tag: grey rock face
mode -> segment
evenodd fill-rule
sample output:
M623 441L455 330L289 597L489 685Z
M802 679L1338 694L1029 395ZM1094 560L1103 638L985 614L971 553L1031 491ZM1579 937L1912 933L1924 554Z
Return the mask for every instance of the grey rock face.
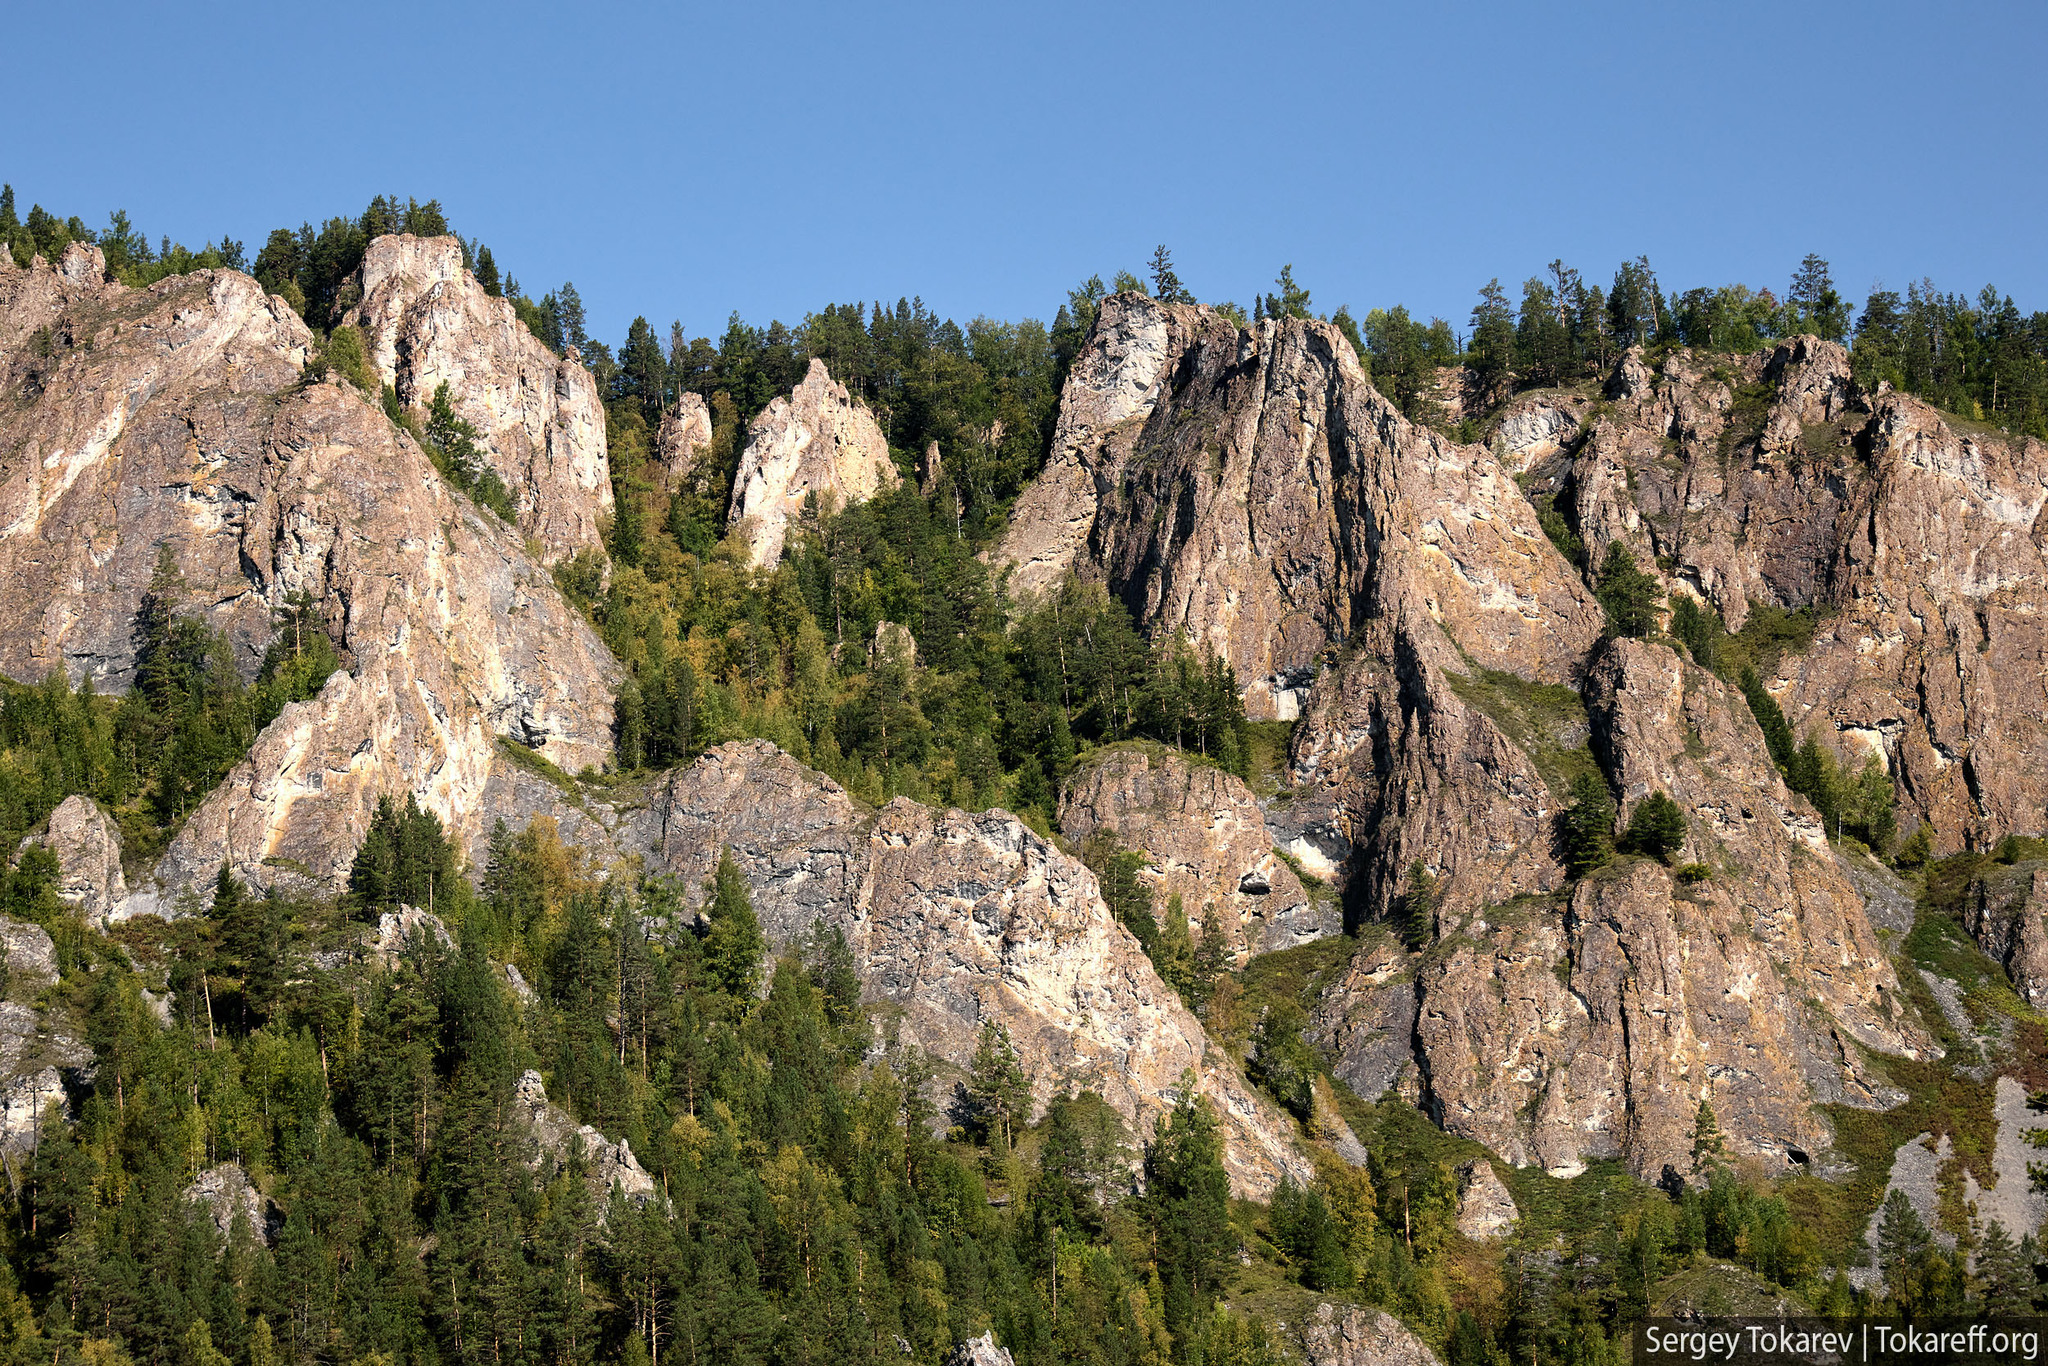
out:
M899 1039L963 1067L971 1061L984 1018L1005 1024L1040 1105L1064 1088L1095 1088L1143 1135L1176 1100L1183 1074L1191 1071L1223 1122L1232 1185L1242 1192L1265 1194L1286 1174L1303 1180L1309 1168L1292 1144L1290 1123L1246 1085L1228 1058L1209 1050L1203 1030L1104 905L1093 875L1005 812L936 812L901 798L876 813L858 807L840 787L763 741L724 744L670 777L651 805L649 836L656 866L694 885L708 878L727 845L748 879L755 910L773 943L790 945L819 922L842 929L854 953L869 1001L894 1006Z
M75 795L66 798L52 813L43 841L57 857L62 871L57 890L61 899L81 912L90 922L101 923L125 898L128 890L121 864L121 840L116 826L92 798Z
M0 945L5 947L5 968L10 991L17 982L32 992L57 981L58 970L53 941L47 931L33 924L0 917Z
M466 837L493 773L509 765L497 737L520 739L573 773L609 753L614 661L525 548L522 537L448 488L424 454L365 397L337 384L299 385L310 336L288 307L236 272L196 272L137 291L44 269L0 275L0 373L15 399L0 422L0 576L13 590L0 605L0 673L35 680L56 667L118 689L133 677L135 614L162 545L171 547L188 589L178 606L228 635L238 667L252 675L273 632L272 613L296 590L312 595L345 663L316 699L287 708L187 823L158 870L159 885L136 888L111 913L170 909L177 888L198 886L226 862L253 884L296 878L327 887L344 872L381 792L409 790ZM45 326L56 341L48 355L26 341Z
M1013 1358L1009 1350L996 1345L992 1331L957 1344L947 1359L948 1366L1014 1366Z
M1519 1218L1519 1213L1511 1194L1490 1163L1483 1159L1474 1159L1459 1168L1460 1193L1456 1221L1460 1234L1478 1241L1491 1241L1507 1236Z
M864 500L901 482L883 433L867 410L852 399L844 385L832 381L824 362L814 358L804 379L787 398L778 397L750 425L734 484L729 519L735 526L743 522L752 565L772 568L780 559L790 524L800 516L806 497L815 493L822 503L838 507Z
M2048 1005L2048 865L2024 862L2009 869L1993 868L1971 885L1964 903L1964 925L1986 953L2005 966L2017 992L2033 1006Z
M70 1101L66 1082L85 1083L93 1060L91 1050L80 1041L48 1030L37 1010L15 1001L0 1000L0 1150L13 1155L33 1150L46 1118L53 1113L69 1119Z
M204 1207L224 1240L232 1238L236 1219L243 1220L251 1235L267 1245L273 1241L267 1202L238 1163L229 1160L202 1171L183 1193L183 1198Z
M677 406L664 414L656 436L655 451L656 462L662 473L664 491L672 495L681 490L693 474L698 455L710 446L713 434L711 414L702 396L693 392L685 392L678 396Z
M360 271L361 301L346 317L364 331L372 366L405 406L423 411L446 382L457 414L478 428L491 463L517 499L519 529L540 542L549 561L600 544L599 521L612 507L604 412L592 374L571 357L557 357L520 322L509 300L491 297L464 267L457 238L390 235L370 242Z
M1301 1351L1307 1366L1439 1366L1439 1360L1429 1347L1400 1321L1379 1309L1361 1306L1336 1307L1326 1303L1318 1306L1313 1317L1300 1328Z
M558 1163L566 1162L579 1139L589 1168L589 1186L599 1203L608 1200L614 1186L638 1205L654 1197L655 1181L640 1165L624 1138L613 1144L591 1125L577 1125L570 1115L548 1100L543 1079L537 1071L524 1071L516 1086L514 1102L537 1143L538 1152L531 1165L538 1167L546 1158Z

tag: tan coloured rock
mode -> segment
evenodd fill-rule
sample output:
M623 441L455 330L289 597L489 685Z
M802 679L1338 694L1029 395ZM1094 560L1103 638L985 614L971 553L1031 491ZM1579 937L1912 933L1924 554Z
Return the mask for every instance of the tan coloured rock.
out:
M1005 1024L1040 1105L1065 1089L1097 1089L1142 1138L1176 1099L1182 1076L1191 1071L1223 1123L1233 1187L1242 1193L1268 1194L1283 1176L1306 1181L1311 1171L1292 1144L1292 1125L1247 1085L1104 905L1092 873L1005 812L933 811L901 798L876 813L859 808L839 786L762 741L724 744L668 778L651 803L648 832L657 866L694 885L708 878L728 845L748 879L757 915L773 944L791 945L821 922L845 931L870 1000L895 1006L899 1038L960 1066L970 1063L985 1018Z
M1270 320L1244 332L1214 311L1121 294L1107 301L1068 379L1048 470L1021 498L996 562L1009 566L1012 587L1030 591L1068 571L1103 582L1154 632L1179 632L1231 662L1253 717L1291 717L1325 647L1354 637L1398 600L1440 625L1425 648L1449 662L1462 650L1479 664L1553 680L1570 678L1601 624L1589 591L1545 539L1526 499L1489 451L1458 445L1407 421L1371 387L1341 332L1315 320Z
M1291 868L1277 857L1258 802L1244 783L1233 775L1162 746L1149 745L1090 755L1063 788L1058 809L1061 832L1082 841L1099 832L1111 835L1123 846L1144 851L1151 862L1141 875L1153 890L1155 914L1165 916L1171 896L1180 895L1185 916L1197 937L1205 910L1214 907L1236 963L1250 954L1285 948L1343 931L1340 911L1313 902Z
M59 897L94 923L103 923L107 915L126 898L128 890L121 863L121 842L117 827L92 798L75 794L62 801L51 814L43 841L58 858L61 874L57 889Z
M1570 1174L1593 1158L1620 1157L1639 1175L1655 1180L1666 1166L1688 1173L1697 1106L1710 1102L1733 1153L1779 1165L1826 1146L1829 1132L1812 1106L1829 1101L1882 1109L1897 1097L1864 1067L1861 1049L1923 1057L1934 1047L1914 1017L1853 887L1835 865L1809 807L1784 789L1739 695L1662 647L1625 639L1609 643L1588 674L1593 740L1627 807L1654 791L1667 792L1691 817L1685 854L1715 870L1710 880L1686 887L1660 864L1629 858L1580 882L1563 916L1544 903L1484 909L1465 926L1457 946L1423 974L1417 1034L1433 1108L1450 1131L1479 1139L1508 1160Z
M713 434L710 410L701 395L687 391L678 396L677 405L664 414L656 435L655 460L661 471L663 490L672 496L683 488L694 471L697 457L711 445Z
M779 563L790 524L800 516L807 495L817 493L820 503L838 507L865 500L901 482L883 433L865 407L854 402L843 384L832 381L823 361L813 358L805 378L787 398L777 397L751 424L734 485L729 520L736 527L747 518L743 531L753 566L767 568Z
M440 384L447 383L456 413L478 429L490 462L517 500L519 529L542 545L549 561L600 545L599 522L612 508L604 410L592 375L573 358L557 356L522 324L509 300L491 297L465 268L458 238L389 235L370 242L360 272L361 301L345 317L364 331L371 365L406 407L424 412Z
M1931 820L1938 852L1990 845L2007 833L2039 831L2048 802L2048 705L2038 681L2048 670L2048 551L2038 530L2048 506L2048 446L1959 424L1911 397L1857 388L1841 346L1805 336L1733 362L1673 351L1652 371L1638 356L1623 366L1610 390L1613 401L1573 456L1570 501L1589 547L1622 539L1646 566L1662 557L1672 586L1718 607L1731 630L1742 628L1754 604L1818 608L1824 617L1811 647L1788 657L1768 684L1799 734L1817 733L1852 768L1875 754L1897 780L1903 829Z
M0 419L0 575L13 591L0 604L0 672L33 680L56 668L119 689L133 678L135 615L163 544L171 549L186 586L177 606L227 634L238 668L252 676L273 634L273 612L296 590L311 594L345 664L316 699L288 707L182 829L159 871L161 885L132 890L114 914L170 909L170 893L209 881L223 862L257 885L288 876L328 885L344 874L381 792L410 790L463 836L490 822L481 805L492 774L509 765L497 737L517 738L574 772L609 754L613 660L511 530L449 489L422 452L365 397L339 384L299 384L309 336L290 309L240 273L205 270L135 290L33 270L0 277L0 371L17 402ZM29 338L47 326L50 355Z

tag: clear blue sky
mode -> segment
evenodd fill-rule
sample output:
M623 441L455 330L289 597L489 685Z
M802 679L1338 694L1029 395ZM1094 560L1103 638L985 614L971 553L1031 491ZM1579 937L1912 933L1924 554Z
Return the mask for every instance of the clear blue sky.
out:
M2041 111L2048 4L1355 4L954 4L98 6L87 17L50 4L17 9L8 19L8 118L0 171L21 196L99 226L113 207L191 246L227 231L255 250L270 227L359 210L375 192L441 198L457 230L483 239L533 293L572 278L585 298L593 335L616 344L635 313L715 337L728 313L793 322L827 302L919 295L942 314L1050 317L1067 288L1090 273L1142 268L1155 242L1170 243L1184 280L1201 298L1249 301L1289 261L1321 310L1402 303L1463 326L1477 287L1496 274L1511 289L1557 255L1603 282L1621 258L1647 252L1667 288L1738 281L1781 289L1804 252L1822 252L1847 296L1925 275L1953 291L1995 282L2025 309L2048 309L2048 144Z

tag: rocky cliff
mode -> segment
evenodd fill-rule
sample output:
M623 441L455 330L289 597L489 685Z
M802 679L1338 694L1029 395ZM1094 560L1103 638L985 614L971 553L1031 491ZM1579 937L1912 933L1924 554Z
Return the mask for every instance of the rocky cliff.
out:
M1232 774L1159 745L1107 751L1086 761L1061 789L1059 816L1061 832L1079 841L1101 832L1147 855L1150 864L1141 874L1153 891L1155 913L1163 917L1173 896L1181 897L1186 918L1198 936L1204 914L1213 907L1235 961L1342 931L1341 912L1312 899L1292 869L1276 855L1262 809L1247 786Z
M694 470L698 454L710 446L713 434L710 411L701 395L686 391L679 395L676 406L664 414L656 435L655 462L661 473L663 491L671 495L681 490Z
M1239 1192L1264 1195L1286 1174L1303 1181L1311 1172L1291 1142L1292 1123L1246 1085L1229 1058L1208 1043L1201 1026L1157 976L1138 943L1110 916L1091 873L1005 812L935 811L900 798L878 811L863 810L842 788L763 741L724 744L668 778L645 815L642 835L656 851L651 864L694 885L707 878L728 845L749 880L757 913L772 942L788 946L820 922L843 929L859 964L867 998L898 1012L898 1037L963 1067L971 1060L983 1019L1005 1024L1040 1104L1064 1089L1094 1088L1123 1114L1135 1136L1149 1137L1155 1119L1174 1103L1183 1073L1192 1071L1224 1122L1232 1181Z
M487 457L517 501L519 528L540 543L548 560L600 545L599 522L613 507L604 412L593 377L574 357L558 357L520 322L509 300L490 296L464 266L461 243L453 236L426 238L394 234L370 242L359 274L360 300L344 319L362 328L373 368L406 407L423 411L446 382L457 415L477 427Z
M1965 423L1888 389L1869 394L1854 383L1840 345L1799 337L1745 359L1722 362L1675 351L1653 365L1633 352L1618 367L1603 403L1560 432L1567 450L1554 474L1589 546L1620 538L1646 563L1668 564L1668 583L1717 607L1731 631L1743 627L1755 605L1819 609L1822 624L1810 647L1789 655L1767 684L1800 734L1816 733L1854 767L1875 754L1897 779L1906 830L1922 817L1932 822L1938 851L1987 846L2007 833L2039 830L2048 800L2048 714L2039 681L2048 670L2048 631L2038 607L2048 593L2048 447Z
M531 746L573 772L608 755L614 662L512 530L447 486L424 453L365 396L340 383L305 383L300 375L312 338L286 305L234 271L200 271L136 291L105 282L97 250L74 246L57 268L0 269L0 582L0 673L32 681L57 668L115 691L133 679L135 615L163 545L184 578L177 606L226 634L243 675L253 675L287 595L308 592L345 662L317 699L288 707L182 829L160 869L161 887L134 890L129 910L160 908L159 894L208 879L223 861L257 884L285 875L324 884L345 871L380 792L410 790L460 831L484 821L483 796L494 774L509 766L500 736Z
M741 529L755 567L772 567L780 560L790 524L800 516L806 497L816 493L821 503L842 507L898 485L900 479L881 429L866 409L853 400L844 386L832 380L822 360L812 359L805 379L786 397L778 397L751 423L734 484L729 523Z
M1318 320L1269 320L1245 331L1211 310L1123 294L1108 299L1067 380L1048 470L1019 500L1012 527L996 553L1018 591L1038 589L1069 571L1106 583L1152 632L1180 631L1233 664L1253 716L1293 717L1326 647L1352 638L1400 602L1439 625L1428 634L1431 653L1558 682L1570 677L1600 627L1600 615L1585 587L1545 541L1533 510L1490 451L1455 444L1408 421L1372 388L1343 334Z

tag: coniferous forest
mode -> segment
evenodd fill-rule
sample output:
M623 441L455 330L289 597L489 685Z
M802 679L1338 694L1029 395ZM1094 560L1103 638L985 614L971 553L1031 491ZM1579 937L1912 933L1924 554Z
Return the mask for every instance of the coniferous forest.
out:
M598 868L548 820L494 831L480 867L411 801L381 806L342 895L315 900L249 889L227 870L178 918L90 928L59 898L56 860L28 837L69 794L88 794L117 820L127 859L146 865L286 705L313 697L340 662L305 601L290 605L253 680L200 620L175 612L181 568L167 552L138 622L136 686L116 697L51 676L0 682L0 849L22 851L0 878L0 913L48 932L55 958L34 999L76 1024L95 1061L71 1124L50 1121L31 1150L10 1154L0 1205L0 1356L11 1362L230 1366L938 1361L988 1330L1019 1361L1249 1366L1294 1359L1281 1328L1330 1298L1386 1308L1453 1366L1606 1362L1678 1275L1729 1267L1751 1294L1789 1293L1823 1314L2031 1309L2038 1295L2034 1241L1997 1225L1978 1250L1943 1247L1907 1204L1885 1205L1872 1281L1851 1286L1862 1191L1751 1175L1721 1156L1704 1106L1693 1181L1670 1192L1604 1163L1571 1180L1516 1170L1517 1236L1482 1246L1456 1231L1460 1165L1480 1155L1398 1096L1353 1096L1307 1039L1313 995L1381 925L1233 966L1152 897L1114 841L1075 845L1163 978L1312 1139L1327 1096L1366 1150L1261 1203L1231 1198L1217 1117L1190 1093L1153 1132L1132 1133L1096 1094L1061 1095L1036 1117L1010 1037L991 1024L964 1071L897 1047L887 1014L867 1010L845 940L824 929L777 957L730 859L701 887ZM1193 303L1168 253L1049 301L1051 322L941 319L920 301L825 303L796 323L729 320L715 340L638 317L615 346L590 337L573 283L538 291L466 235L463 262L545 345L588 366L604 398L615 509L603 545L556 564L555 580L621 663L613 770L583 780L620 788L734 738L766 738L865 801L1008 809L1057 836L1058 795L1083 755L1117 743L1169 747L1257 784L1281 765L1288 722L1248 722L1231 668L1178 637L1148 638L1124 601L1077 579L1018 602L983 557L1049 454L1062 384L1106 296L1126 289ZM1443 403L1447 366L1492 396L1598 380L1630 346L1737 355L1803 332L1847 342L1859 383L1890 383L1972 423L2048 439L2048 314L1922 281L1851 303L1813 255L1781 287L1664 288L1645 257L1621 263L1607 285L1555 260L1513 291L1489 279L1467 319L1422 321L1400 305L1324 312L1289 266L1247 305L1204 299L1237 318L1328 316L1384 394L1414 420L1473 437ZM362 213L188 249L116 212L100 228L15 199L0 196L0 239L20 266L90 241L131 287L203 268L246 270L314 329L324 370L386 404L458 489L509 520L514 503L442 396L421 421L378 384L344 315L372 238L453 233L438 203L378 197ZM748 424L817 358L877 417L905 481L863 505L808 508L779 566L752 571L724 524ZM1889 796L1827 769L1732 667L1785 772L1874 849L1896 844ZM712 447L686 486L665 490L652 461L662 418L688 393L709 405ZM1668 797L1623 838L1666 858L1685 835ZM1698 660L1737 643L1686 605L1670 628ZM570 1123L559 1149L534 1144L530 1072ZM1629 572L1612 559L1599 572L1616 632L1633 636ZM249 1200L195 1201L194 1182L227 1163L247 1174ZM1955 899L1970 869L1922 852L1928 897ZM433 923L383 943L380 917L430 907ZM1606 808L1587 817L1588 860L1612 856ZM1899 1142L1936 1120L1916 1109L1869 1140ZM1419 871L1406 903L1427 936L1429 880ZM883 647L885 622L909 628L914 654Z

